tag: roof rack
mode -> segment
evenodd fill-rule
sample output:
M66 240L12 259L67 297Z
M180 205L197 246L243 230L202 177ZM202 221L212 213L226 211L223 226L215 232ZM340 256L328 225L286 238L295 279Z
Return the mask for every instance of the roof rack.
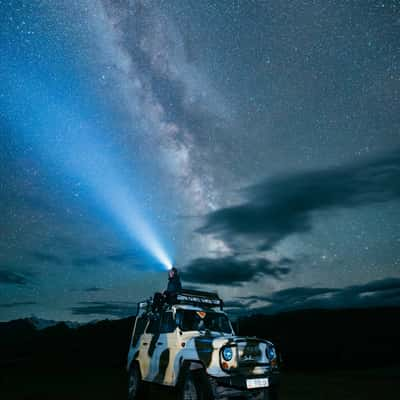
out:
M218 307L223 311L223 300L219 297L217 293L186 289L183 289L177 293L175 301L171 305L171 303L167 306L169 307L174 304L183 304L192 305L209 308ZM153 298L151 297L146 300L141 301L137 303L137 311L136 316L144 314L148 314L154 312L153 305Z
M175 304L187 304L200 306L205 307L220 307L221 310L223 310L223 300L219 297L217 293L213 292L207 292L195 290L186 289L182 289L177 295L177 300L176 298Z

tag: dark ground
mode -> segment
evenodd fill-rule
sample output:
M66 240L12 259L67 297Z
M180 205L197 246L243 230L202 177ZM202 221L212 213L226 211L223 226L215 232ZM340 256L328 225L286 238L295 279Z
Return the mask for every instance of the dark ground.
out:
M80 368L77 364L76 368L63 369L59 367L44 369L21 368L8 370L2 375L0 392L2 400L86 400L90 399L97 400L126 400L126 386L124 374L116 369L88 368ZM400 399L400 368L391 367L378 369L314 372L283 372L280 393L280 400L335 400ZM152 388L147 398L152 399L174 400L173 393L159 388Z
M240 321L240 335L257 336L272 340L277 346L283 360L280 393L280 400L333 400L400 399L400 328L398 323L400 308L386 309L340 310L331 311L321 310L303 311L270 316L261 315L249 317ZM0 400L33 400L126 399L126 378L124 369L134 318L111 321L103 321L72 330L62 323L38 332L27 319L0 324ZM154 387L148 395L149 399L173 399L171 392Z

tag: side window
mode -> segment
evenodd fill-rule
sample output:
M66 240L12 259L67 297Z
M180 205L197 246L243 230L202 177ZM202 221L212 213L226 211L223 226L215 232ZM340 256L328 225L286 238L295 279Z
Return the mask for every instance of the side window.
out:
M176 325L182 329L183 314L182 310L177 310L176 314L175 315L175 321Z
M145 327L147 323L147 319L142 316L137 319L135 326L135 330L133 338L132 344L133 348L137 343L140 337L144 332Z
M162 317L161 322L160 333L170 333L175 331L176 326L175 322L173 318L173 313L171 312L165 312Z
M199 329L199 327L200 317L194 313L192 312L184 312L183 315L183 320L181 326L183 331L194 331Z
M160 320L157 316L156 318L151 318L149 324L146 330L146 333L152 334L156 334L159 333L160 324Z

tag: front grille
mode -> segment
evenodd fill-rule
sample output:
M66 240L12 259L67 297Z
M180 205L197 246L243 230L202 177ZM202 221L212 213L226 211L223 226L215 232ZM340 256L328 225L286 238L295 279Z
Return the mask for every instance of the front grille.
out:
M266 363L267 361L261 345L260 343L244 342L240 342L242 343L238 343L238 349L239 367L241 365Z

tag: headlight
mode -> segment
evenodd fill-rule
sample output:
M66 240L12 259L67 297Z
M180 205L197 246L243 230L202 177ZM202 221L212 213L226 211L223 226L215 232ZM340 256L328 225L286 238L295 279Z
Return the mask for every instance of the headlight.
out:
M269 360L272 360L277 358L276 350L275 350L274 346L270 345L267 348L267 356Z
M233 352L231 348L229 347L225 347L222 352L222 356L225 361L231 361L233 356Z

